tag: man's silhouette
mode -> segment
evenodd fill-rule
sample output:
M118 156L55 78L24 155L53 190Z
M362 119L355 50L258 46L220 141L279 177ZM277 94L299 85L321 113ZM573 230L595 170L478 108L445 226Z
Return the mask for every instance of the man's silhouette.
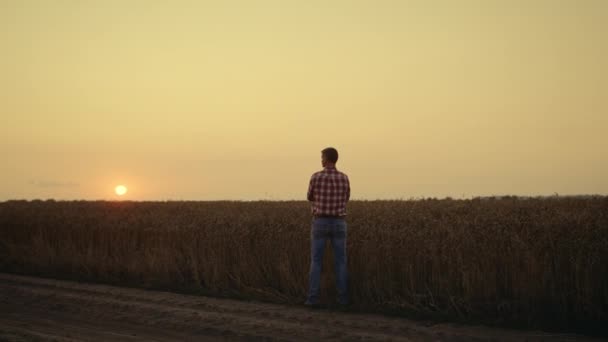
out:
M338 304L343 305L349 305L347 259L346 250L347 228L345 219L346 215L346 205L350 197L350 186L348 176L344 173L337 170L335 166L338 159L338 151L334 148L329 147L321 151L323 170L315 173L311 176L307 197L312 203L312 210L313 218L311 230L311 262L309 278L309 291L305 305L312 306L319 306L321 268L326 240L330 239L335 258L335 267L338 296Z

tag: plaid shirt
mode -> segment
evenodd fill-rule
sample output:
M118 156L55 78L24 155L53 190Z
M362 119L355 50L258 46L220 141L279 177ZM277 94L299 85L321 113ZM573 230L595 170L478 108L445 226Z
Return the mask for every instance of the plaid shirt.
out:
M324 170L314 173L311 177L307 196L308 200L312 202L312 215L323 215L346 216L346 205L350 197L350 186L348 176L344 173L339 171L334 167L325 167Z

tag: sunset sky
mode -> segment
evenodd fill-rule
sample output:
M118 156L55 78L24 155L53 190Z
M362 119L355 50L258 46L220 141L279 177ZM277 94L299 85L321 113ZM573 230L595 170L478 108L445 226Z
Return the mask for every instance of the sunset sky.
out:
M113 188L120 183L129 188L124 198L133 200L304 199L311 173L320 170L320 150L331 145L341 153L337 168L349 174L353 199L384 199L451 196L455 198L494 195L608 194L608 0L535 0L305 1L92 1L0 0L0 199L117 199Z

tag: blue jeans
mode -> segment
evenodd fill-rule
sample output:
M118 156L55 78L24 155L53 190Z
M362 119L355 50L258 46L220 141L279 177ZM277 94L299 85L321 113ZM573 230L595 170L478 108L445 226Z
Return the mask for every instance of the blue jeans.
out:
M321 271L326 239L330 240L334 254L335 269L338 295L338 302L341 304L348 304L348 278L346 248L347 226L344 219L330 218L314 218L311 229L311 261L309 277L309 290L306 304L319 304Z

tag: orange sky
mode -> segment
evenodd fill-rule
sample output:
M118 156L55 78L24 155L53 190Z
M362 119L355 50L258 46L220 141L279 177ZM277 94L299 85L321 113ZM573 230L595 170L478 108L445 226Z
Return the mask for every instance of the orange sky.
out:
M128 186L127 200L304 199L310 174L320 169L320 149L334 145L342 155L337 167L350 175L353 199L497 195L608 194L608 38L608 1L561 1L185 1L14 1L0 2L0 116L0 152L3 162L0 171L0 199L113 199L116 184Z

